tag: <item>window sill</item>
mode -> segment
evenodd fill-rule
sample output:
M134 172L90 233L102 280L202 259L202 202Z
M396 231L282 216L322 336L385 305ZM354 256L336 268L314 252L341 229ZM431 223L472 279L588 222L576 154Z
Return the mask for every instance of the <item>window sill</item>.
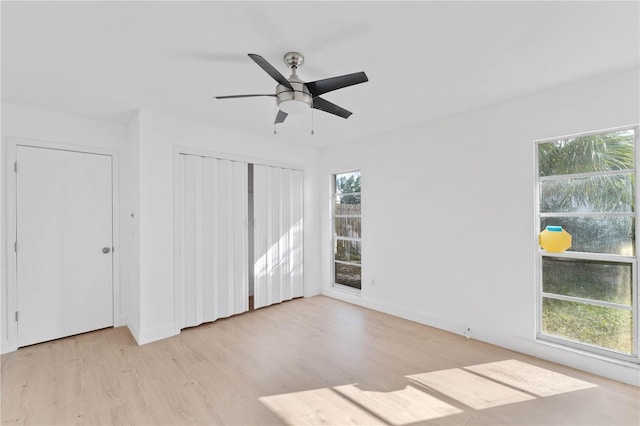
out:
M361 296L361 289L356 289L352 287L346 286L339 284L334 283L331 287L332 290L335 290L357 296Z

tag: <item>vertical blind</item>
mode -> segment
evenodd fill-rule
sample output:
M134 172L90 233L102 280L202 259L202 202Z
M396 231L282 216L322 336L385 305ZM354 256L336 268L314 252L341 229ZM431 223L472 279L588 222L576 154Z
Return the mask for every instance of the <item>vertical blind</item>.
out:
M177 210L179 255L176 263L176 321L179 328L189 327L244 312L248 309L248 234L247 230L248 190L247 163L183 154L179 157L178 195Z
M254 257L255 261L254 270L255 277L254 306L257 308L303 296L303 176L301 171L258 165L254 165L254 222L255 230Z

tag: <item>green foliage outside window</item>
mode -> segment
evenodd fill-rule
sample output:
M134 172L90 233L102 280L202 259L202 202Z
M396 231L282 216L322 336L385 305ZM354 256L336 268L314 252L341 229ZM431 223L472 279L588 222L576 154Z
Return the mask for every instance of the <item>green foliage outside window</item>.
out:
M621 131L559 140L552 142L539 144L539 176L553 176L583 173L634 170L634 130ZM615 211L615 207L621 204L631 206L631 211L634 211L634 191L627 187L630 183L627 179L621 179L620 175L607 175L592 179L580 179L576 185L563 185L565 189L556 188L554 202L555 211L571 211L577 208L594 212ZM631 176L631 184L635 186L635 179ZM542 204L541 211L549 207Z
M548 176L617 170L628 170L634 168L634 130L622 130L614 132L583 136L579 136L574 138L562 139L551 142L539 144L539 168L540 176Z

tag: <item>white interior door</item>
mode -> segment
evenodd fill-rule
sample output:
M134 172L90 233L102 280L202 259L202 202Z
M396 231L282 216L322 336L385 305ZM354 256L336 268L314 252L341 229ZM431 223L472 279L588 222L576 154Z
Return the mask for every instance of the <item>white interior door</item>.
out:
M17 236L17 293L18 319L18 347L111 326L113 322L112 244L113 239L112 210L112 156L33 147L17 146L17 201L16 206Z

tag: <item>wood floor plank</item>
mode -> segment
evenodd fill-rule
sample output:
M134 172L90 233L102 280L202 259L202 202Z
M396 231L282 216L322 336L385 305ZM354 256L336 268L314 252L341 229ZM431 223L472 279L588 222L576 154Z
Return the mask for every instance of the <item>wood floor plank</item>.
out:
M125 327L107 329L27 347L1 356L1 424L6 425L130 425L310 425L314 424L569 425L640 425L640 389L599 377L322 296L285 302L189 329L171 338L138 347Z

